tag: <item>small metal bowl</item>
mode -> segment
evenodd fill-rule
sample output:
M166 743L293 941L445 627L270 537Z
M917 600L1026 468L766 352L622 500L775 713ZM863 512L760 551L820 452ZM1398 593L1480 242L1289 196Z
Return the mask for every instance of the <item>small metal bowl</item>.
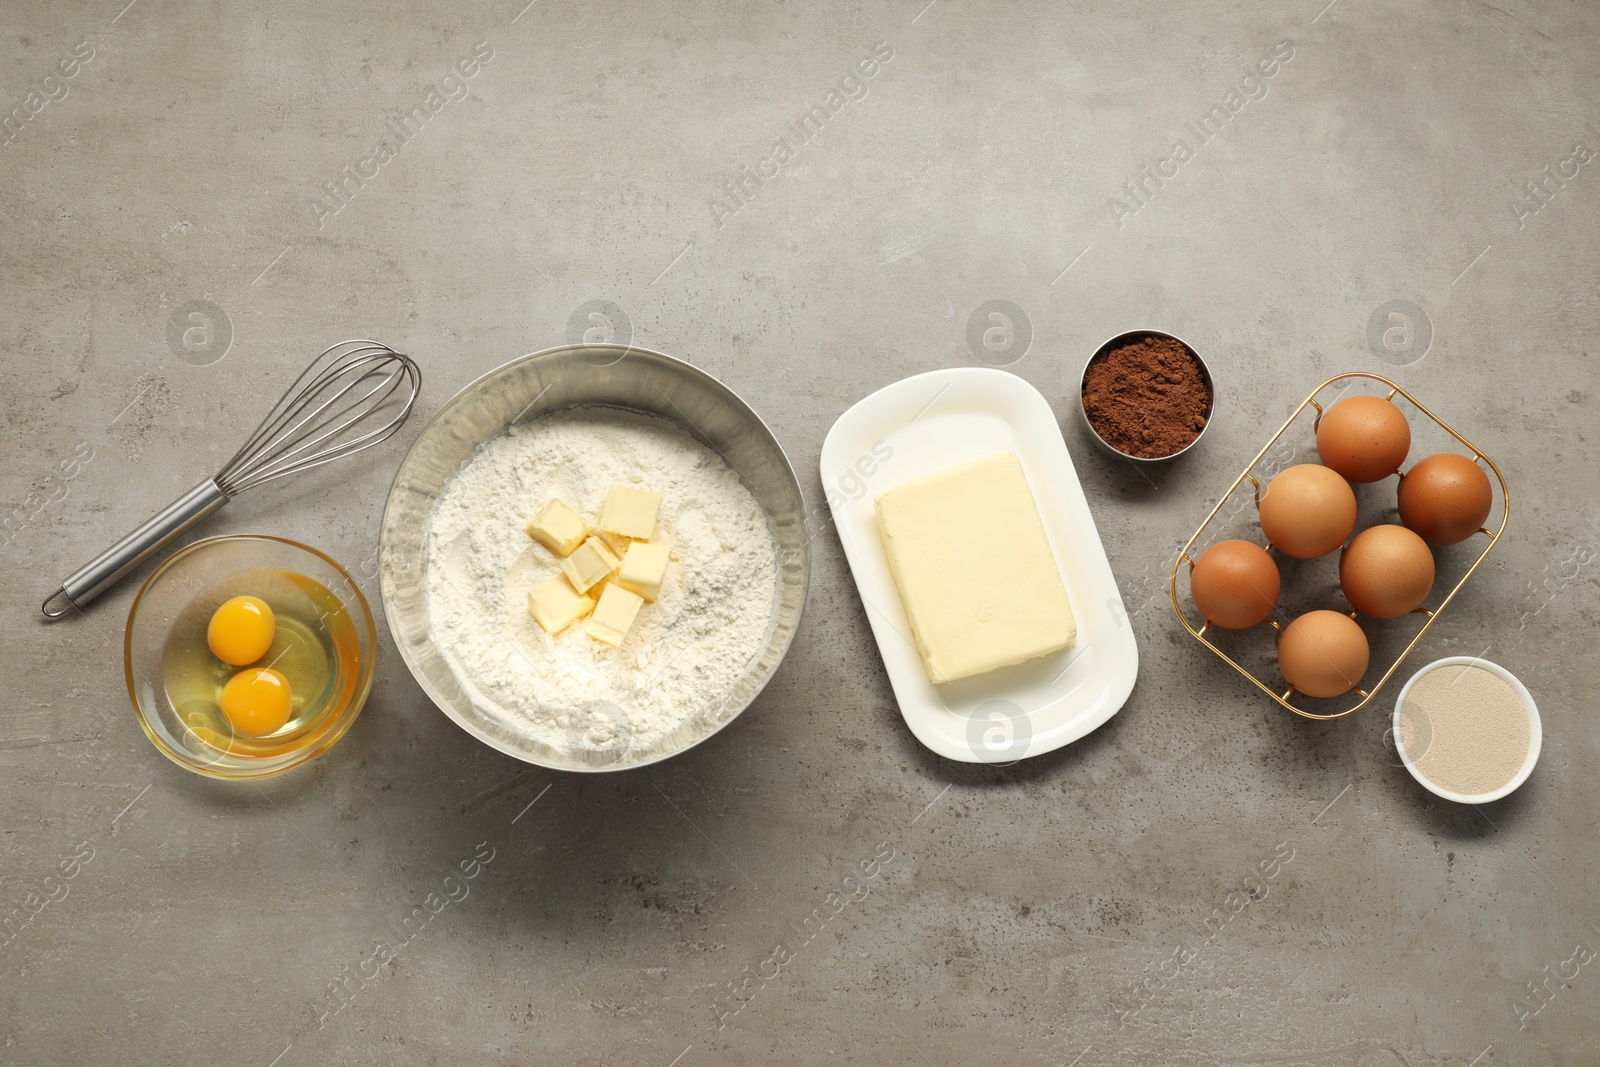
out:
M1161 464L1182 455L1195 447L1210 427L1216 409L1216 387L1208 366L1191 345L1172 334L1153 330L1136 330L1115 335L1097 348L1085 365L1080 377L1077 409L1094 443L1107 454L1127 460L1135 464ZM1178 451L1162 457L1144 457L1128 454L1111 445L1102 438L1089 417L1083 402L1083 389L1089 368L1108 351L1115 347L1149 337L1169 339L1180 343L1196 361L1210 393L1210 402L1206 414L1206 425L1193 441Z
M482 742L512 757L543 767L580 772L618 771L655 763L693 747L723 729L750 704L770 680L793 641L806 600L809 574L804 503L798 481L781 446L759 416L735 393L712 376L674 357L636 347L579 343L516 358L467 385L432 418L402 461L387 498L380 534L380 575L384 614L402 657L424 691L452 721ZM720 455L743 480L767 514L779 551L773 620L766 643L727 690L666 735L643 746L597 752L558 746L512 725L478 702L470 678L461 679L431 639L428 596L428 524L435 502L463 463L486 441L517 425L560 410L593 407L638 412L668 420Z

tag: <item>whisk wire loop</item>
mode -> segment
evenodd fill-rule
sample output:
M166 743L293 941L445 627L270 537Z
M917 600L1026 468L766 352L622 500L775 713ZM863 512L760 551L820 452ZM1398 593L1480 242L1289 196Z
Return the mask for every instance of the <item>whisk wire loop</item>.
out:
M262 483L322 465L383 441L400 427L414 404L420 384L420 373L413 361L374 341L348 341L328 349L302 373L240 450L223 467L214 480L230 497ZM390 419L353 437L349 432L387 409Z

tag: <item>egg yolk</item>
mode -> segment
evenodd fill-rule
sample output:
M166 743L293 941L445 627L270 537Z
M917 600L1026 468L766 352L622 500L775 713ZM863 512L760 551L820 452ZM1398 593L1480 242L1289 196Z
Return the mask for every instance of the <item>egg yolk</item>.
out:
M207 641L212 653L231 666L244 666L259 660L270 648L275 636L275 619L272 609L261 599L251 596L239 596L224 602L212 616L207 628Z
M265 736L282 728L290 717L291 693L288 681L280 672L267 668L254 668L238 672L223 688L220 699L221 708L235 732L253 736Z

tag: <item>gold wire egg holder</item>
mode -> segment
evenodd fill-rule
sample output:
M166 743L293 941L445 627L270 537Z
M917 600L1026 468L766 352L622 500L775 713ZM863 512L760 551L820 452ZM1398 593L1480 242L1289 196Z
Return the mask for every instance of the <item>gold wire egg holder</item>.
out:
M1168 587L1175 612L1188 633L1282 706L1301 717L1326 721L1347 716L1371 703L1480 566L1503 534L1510 516L1509 494L1503 474L1491 459L1438 416L1396 384L1374 373L1352 372L1332 377L1314 389L1258 452L1203 521L1174 561ZM1499 483L1502 507L1499 527L1492 532L1484 526L1476 532L1489 538L1486 546L1436 608L1419 607L1409 614L1425 617L1420 628L1376 683L1365 689L1358 686L1351 691L1362 698L1353 706L1331 713L1317 713L1294 705L1291 701L1297 690L1288 685L1280 692L1239 663L1206 636L1212 623L1202 619L1198 628L1189 620L1179 599L1178 578L1184 563L1194 568L1193 550L1210 525L1247 479L1252 484L1258 516L1262 487L1253 471L1309 406L1317 410L1312 429L1314 435L1325 410L1316 397L1334 383L1352 379L1369 379L1388 388L1385 400L1401 397L1466 448L1474 460L1485 465ZM1275 642L1284 629L1277 620L1270 619L1258 625L1272 627ZM1353 618L1359 613L1347 610L1345 614ZM1396 474L1403 481L1404 471Z

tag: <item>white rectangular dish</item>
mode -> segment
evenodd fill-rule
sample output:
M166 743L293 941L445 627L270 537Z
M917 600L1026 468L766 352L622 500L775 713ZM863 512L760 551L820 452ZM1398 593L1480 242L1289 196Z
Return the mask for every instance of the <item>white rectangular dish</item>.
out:
M876 391L847 410L830 429L821 452L821 474L834 521L903 717L917 740L943 757L965 762L1005 763L1055 750L1095 730L1119 710L1134 686L1138 664L1137 644L1082 489L1048 401L1024 379L998 369L960 368L921 373ZM1075 643L1059 652L958 682L936 685L929 680L914 642L877 527L874 497L895 484L1005 450L1019 456L1079 628Z

